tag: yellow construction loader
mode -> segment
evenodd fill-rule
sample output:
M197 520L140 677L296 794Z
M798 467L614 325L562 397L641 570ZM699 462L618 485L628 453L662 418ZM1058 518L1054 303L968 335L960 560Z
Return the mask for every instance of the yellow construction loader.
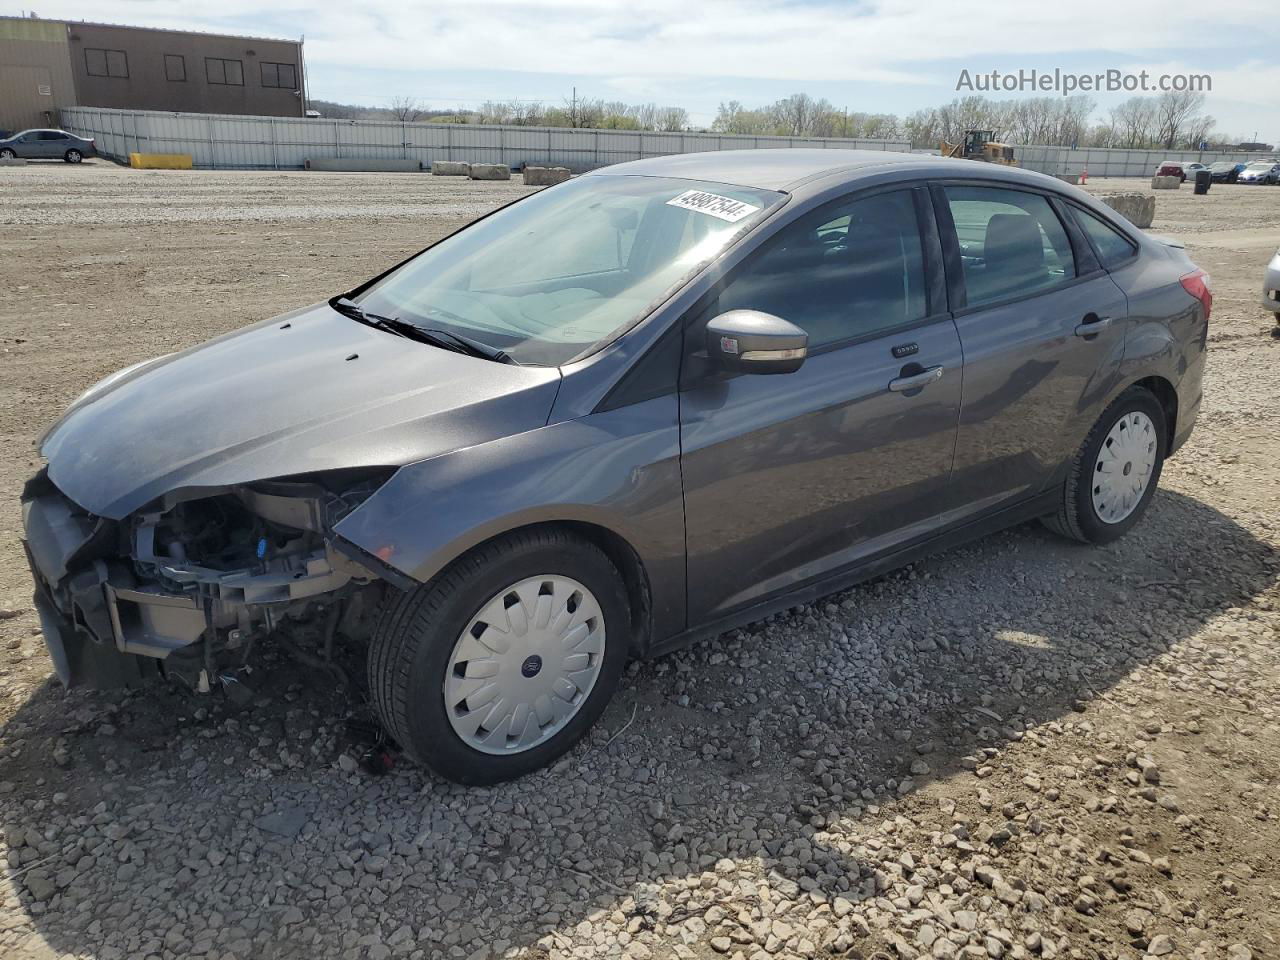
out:
M1017 166L1012 146L994 140L994 131L970 130L965 132L964 141L955 145L942 140L939 144L941 155L945 157L956 157L1011 166Z

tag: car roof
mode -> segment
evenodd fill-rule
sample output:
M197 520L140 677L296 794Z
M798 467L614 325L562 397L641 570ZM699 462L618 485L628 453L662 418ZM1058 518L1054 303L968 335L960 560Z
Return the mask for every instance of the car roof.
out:
M1046 181L1061 186L1061 182L1045 175L1008 166L955 158L887 151L801 148L765 148L670 155L621 163L593 171L587 175L646 176L698 180L787 192L811 181L842 176L849 181L897 167L921 177L995 177L1044 186Z

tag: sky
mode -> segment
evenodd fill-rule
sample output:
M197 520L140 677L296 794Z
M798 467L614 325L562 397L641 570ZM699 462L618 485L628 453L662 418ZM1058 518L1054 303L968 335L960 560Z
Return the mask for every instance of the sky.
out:
M438 108L473 107L485 100L534 99L556 106L568 101L575 86L579 97L684 106L696 125L711 124L719 103L733 98L753 107L802 91L851 111L907 113L967 94L956 89L959 75L1028 70L1092 73L1110 70L1159 75L1209 74L1213 85L1206 104L1222 134L1280 144L1280 23L1273 0L1131 0L1044 2L1021 0L775 0L627 0L485 0L481 2L398 3L393 0L186 0L39 0L35 10L44 17L304 39L309 93L313 98L385 107L396 96L411 96ZM1091 93L1100 105L1098 115L1132 93Z

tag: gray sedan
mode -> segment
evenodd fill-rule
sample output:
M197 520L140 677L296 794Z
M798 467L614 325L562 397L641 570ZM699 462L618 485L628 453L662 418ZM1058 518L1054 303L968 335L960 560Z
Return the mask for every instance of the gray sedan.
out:
M0 141L0 159L24 158L29 159L60 159L73 164L81 162L84 158L97 156L94 139L83 138L63 130L53 129L32 129L22 131Z
M491 783L530 772L566 752L601 715L630 656L653 656L832 592L935 551L1035 517L1068 539L1102 545L1127 533L1149 508L1166 459L1187 441L1199 414L1211 299L1208 278L1176 243L1148 236L1076 187L1016 168L891 153L795 149L679 155L603 168L510 204L356 288L182 352L130 367L89 388L41 440L47 464L23 491L25 539L49 653L64 683L135 683L160 673L204 693L245 682L256 651L279 641L317 663L343 641L364 645L369 697L386 732L407 755L462 783Z

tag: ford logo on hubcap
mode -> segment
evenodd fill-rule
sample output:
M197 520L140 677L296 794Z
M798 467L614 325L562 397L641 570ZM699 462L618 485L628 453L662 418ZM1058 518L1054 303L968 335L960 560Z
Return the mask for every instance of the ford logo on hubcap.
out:
M542 658L537 655L531 655L525 659L522 665L521 670L522 675L526 678L531 678L537 675L540 671L542 667Z

